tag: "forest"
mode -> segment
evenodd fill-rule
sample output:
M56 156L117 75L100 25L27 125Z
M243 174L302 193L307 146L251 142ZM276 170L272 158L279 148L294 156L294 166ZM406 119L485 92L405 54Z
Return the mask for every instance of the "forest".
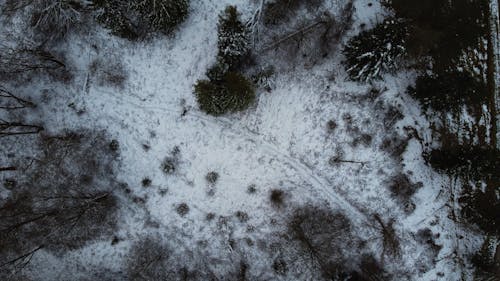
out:
M496 0L20 0L0 0L0 281L90 280L205 281L315 280L334 281L500 281L500 2Z

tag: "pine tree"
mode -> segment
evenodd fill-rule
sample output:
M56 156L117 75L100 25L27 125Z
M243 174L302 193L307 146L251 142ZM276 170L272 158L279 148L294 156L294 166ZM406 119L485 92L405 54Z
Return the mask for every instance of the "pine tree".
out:
M406 51L405 42L408 35L408 31L406 25L402 22L396 19L390 19L386 20L371 30L364 31L350 40L345 48L343 52L346 58L344 63L347 67L347 71L351 80L362 81L367 81L380 78L384 72L390 72L396 70L399 59L406 55Z
M219 16L218 33L219 37L218 42L218 61L229 69L233 69L237 67L241 61L249 52L249 33L245 25L241 22L239 14L235 6L228 6L223 13Z
M175 28L187 18L189 5L189 0L139 0L134 6L136 10L140 13L143 20L147 21L153 30L162 32L166 34L169 34L175 30Z

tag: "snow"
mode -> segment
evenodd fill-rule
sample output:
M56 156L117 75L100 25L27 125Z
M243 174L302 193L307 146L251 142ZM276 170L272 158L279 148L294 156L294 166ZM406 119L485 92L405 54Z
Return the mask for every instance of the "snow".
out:
M158 37L142 43L130 43L107 34L103 29L97 33L99 37L74 34L65 48L77 74L73 83L66 85L37 80L17 88L25 92L46 92L37 101L38 111L46 120L45 127L53 133L67 128L95 127L105 129L119 142L121 163L118 180L128 184L134 195L145 199L145 204L124 207L119 235L125 240L114 247L107 241L97 242L63 257L52 256L47 253L34 256L33 264L48 270L36 272L35 280L66 280L66 273L82 272L102 266L117 272L132 241L148 233L159 233L182 250L203 252L223 265L234 255L226 242L228 233L237 239L249 237L255 240L264 239L278 230L272 223L273 218L279 220L288 215L271 206L268 199L270 190L279 188L285 191L287 207L309 203L317 205L325 204L346 214L357 228L356 233L366 240L377 256L381 251L372 215L378 213L385 219L396 218L395 226L403 246L401 259L388 265L397 272L403 268L409 271L408 280L458 280L460 276L450 255L456 247L470 247L462 252L470 254L479 242L475 236L461 229L448 216L448 194L439 187L448 184L449 179L435 173L425 164L421 154L424 147L415 139L410 140L402 165L379 147L385 137L392 132L405 137L404 126L414 126L426 141L429 137L429 124L414 101L405 94L406 88L416 76L413 72L386 76L384 81L372 85L347 82L340 55L309 70L299 69L293 72L278 72L272 79L272 92L259 90L256 105L244 112L221 117L211 117L199 111L193 92L193 85L215 61L217 50L216 26L219 12L228 4L236 4L245 18L250 18L256 5L242 0L191 0L190 15L173 37ZM121 61L129 75L123 88L98 86L87 68L94 59ZM412 181L424 183L414 196L416 208L411 215L406 214L387 188L387 182L401 170L409 174ZM441 234L436 243L443 246L435 265L430 262L427 273L418 273L414 263L427 257L427 248L415 240L415 233L424 227ZM384 13L377 1L357 0L353 35L362 23L371 24L381 21ZM406 116L391 128L384 128L384 107L394 105ZM180 149L178 166L173 174L167 175L161 171L161 164L176 146ZM251 265L254 272L267 270L272 261L256 247L246 255L258 257ZM229 218L231 231L219 230L215 223L205 221L208 213ZM328 161L341 150L344 159L366 163L342 163L332 166ZM231 219L238 210L249 214L248 226ZM220 175L214 187L208 184L204 176L213 170ZM371 143L351 144L361 133L372 135ZM181 203L186 203L191 210L183 218L174 209ZM339 125L331 134L325 129L328 120L333 120ZM379 96L372 98L369 94L372 86L384 89ZM140 183L145 176L152 180L152 187L142 187ZM460 232L470 242L467 246L456 240ZM254 184L258 192L249 195L247 187ZM199 246L201 241L210 241L205 248ZM443 272L445 277L438 278L437 272ZM73 108L85 111L78 115ZM145 151L144 144L151 148Z

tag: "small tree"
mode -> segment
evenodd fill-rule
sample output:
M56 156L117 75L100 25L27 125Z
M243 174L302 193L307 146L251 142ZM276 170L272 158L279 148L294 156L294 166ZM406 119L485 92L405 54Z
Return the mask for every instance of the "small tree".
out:
M246 26L239 20L240 15L235 6L228 6L223 13L219 16L218 33L219 38L218 41L218 60L220 64L226 65L228 69L233 69L238 66L242 59L249 54L249 33Z
M350 40L345 47L343 52L346 58L344 62L347 68L348 75L352 80L363 81L368 81L374 79L380 78L383 73L394 71L398 66L398 60L406 55L405 43L408 33L405 23L399 20L391 18L386 20L371 30L364 31Z
M242 60L250 51L249 46L248 31L244 24L240 21L238 12L235 6L228 6L225 10L219 17L218 31L219 37L218 46L219 50L216 64L207 71L208 80L198 80L194 87L196 96L201 109L207 113L216 116L244 110L255 100L255 92L253 83L243 75L236 71L241 65Z
M221 82L209 80L199 80L195 86L195 91L197 99L201 109L207 113L215 116L222 115L226 113L241 111L247 108L255 99L255 93L253 85L247 78L240 74L235 72L227 72Z

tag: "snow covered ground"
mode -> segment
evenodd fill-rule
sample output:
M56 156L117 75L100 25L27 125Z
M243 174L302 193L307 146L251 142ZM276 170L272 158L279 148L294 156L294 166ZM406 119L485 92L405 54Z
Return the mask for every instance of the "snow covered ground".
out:
M213 268L226 268L236 254L245 256L255 277L268 270L261 280L314 280L302 277L272 275L271 263L274 257L265 247L247 245L234 249L230 241L266 241L284 229L285 221L294 207L308 204L326 206L343 213L352 221L355 231L377 258L384 259L380 226L373 217L378 213L386 223L393 218L396 232L401 239L401 258L386 259L385 265L397 280L460 280L462 272L456 270L460 257L472 253L481 241L450 220L449 194L440 187L450 185L449 179L435 173L424 163L421 152L428 139L429 124L421 114L417 104L404 93L414 77L414 73L400 73L372 85L347 82L340 52L307 70L299 66L293 71L276 73L271 79L271 92L259 89L257 103L245 112L219 117L208 116L199 110L193 92L193 85L215 61L217 36L216 29L218 14L229 4L235 4L247 19L258 3L240 0L192 0L189 17L172 38L161 37L140 43L131 43L101 32L96 36L75 35L70 37L65 48L76 73L75 81L68 85L36 80L18 87L23 91L40 93L37 112L47 120L45 126L51 132L89 127L106 129L119 143L121 164L117 181L127 183L133 195L145 199L124 208L119 235L123 241L112 246L109 241L98 242L62 257L45 254L35 255L32 263L39 265L33 280L65 280L103 266L112 271L122 271L121 262L133 241L148 233L157 233L176 247L177 251L205 256ZM123 87L101 86L88 67L96 58L107 62L121 62L128 76ZM389 191L390 180L402 173L406 173L413 183L422 183L411 200L415 207L405 206ZM376 1L357 0L353 34L362 23L370 25L384 18ZM383 145L389 135L409 140L401 162ZM434 243L443 247L435 253L427 241L421 241L417 233L427 227L433 232ZM274 207L269 198L273 189L284 190L284 207ZM165 174L160 167L167 157L176 157L177 165L173 174ZM186 203L190 210L182 217L176 210L181 203ZM220 175L214 184L207 182L206 176L211 171ZM411 136L409 126L418 130L423 143ZM152 180L151 187L142 187L144 177ZM248 214L248 219L238 220L237 212ZM401 111L401 118L391 115L390 109ZM335 121L336 128L328 129L328 121ZM215 220L207 222L207 215L214 213ZM332 164L332 157L343 161ZM257 190L249 193L250 185Z

